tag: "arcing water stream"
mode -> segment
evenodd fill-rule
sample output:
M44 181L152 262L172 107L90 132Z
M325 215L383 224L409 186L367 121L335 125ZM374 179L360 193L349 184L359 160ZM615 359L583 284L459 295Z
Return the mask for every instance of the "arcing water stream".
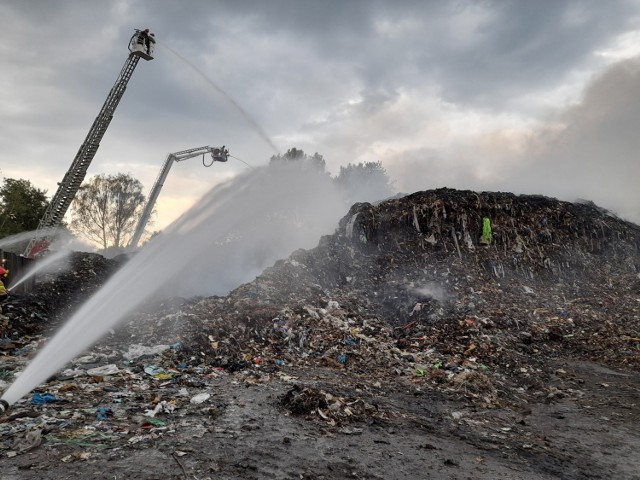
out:
M197 272L199 287L215 292L234 272L238 279L254 274L260 268L288 255L293 249L314 247L322 234L332 233L344 208L328 176L287 163L256 169L215 188L168 228L165 233L154 238L125 265L73 315L27 366L1 397L9 406L24 396L96 342L106 332L153 295L172 287L176 278L187 279ZM219 265L220 255L226 255L227 250L220 250L219 245L232 245L239 264L242 257L259 258L259 262L244 262L237 268L239 272L217 268L209 270L206 265ZM260 255L256 257L255 251L260 248Z
M65 258L69 256L71 252L68 250L62 250L51 253L44 258L39 260L20 277L12 283L8 290L11 291L21 284L38 274L57 262L61 261Z
M159 43L158 45L164 48L190 67L210 85L215 90L220 94L237 110L259 135L272 149L278 155L279 150L260 125L228 94L201 71L198 67L168 46Z

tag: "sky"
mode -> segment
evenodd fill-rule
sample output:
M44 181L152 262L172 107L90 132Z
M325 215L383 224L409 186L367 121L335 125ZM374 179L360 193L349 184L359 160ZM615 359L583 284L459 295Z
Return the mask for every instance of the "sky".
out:
M270 157L294 147L323 156L333 176L346 164L380 160L399 192L408 193L442 187L546 195L569 201L589 200L626 219L640 223L640 161L640 0L229 0L0 0L0 178L22 178L53 195L89 130L128 56L127 44L135 28L151 28L158 42L154 61L140 61L86 176L127 173L141 181L148 193L169 153L196 147L226 145L234 159L205 168L199 157L173 165L157 203L154 229L164 229L215 186L243 173L250 167L268 164Z

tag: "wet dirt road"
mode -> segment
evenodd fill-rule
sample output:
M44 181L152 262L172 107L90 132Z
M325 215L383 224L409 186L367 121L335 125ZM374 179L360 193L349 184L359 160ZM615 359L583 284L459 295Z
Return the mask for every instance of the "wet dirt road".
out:
M190 390L191 395L201 392L211 393L208 401L156 416L156 424L145 423L135 396L112 408L125 411L103 422L87 419L82 434L70 435L64 424L46 428L38 445L18 455L3 451L0 479L134 478L143 479L407 479L640 479L640 406L639 401L640 375L629 371L616 371L588 362L562 362L563 379L558 379L557 395L519 407L479 408L460 396L446 394L407 379L384 383L331 369L295 369L255 381L246 376L222 375ZM330 397L352 399L352 411L360 401L371 407L370 414L353 415L353 419L335 423L330 415L330 405L323 409L298 403L293 414L286 401L288 392L306 387L311 391L331 392ZM75 395L73 405L59 402L48 407L48 415L73 418L79 400L98 406L115 397L106 384L103 397ZM165 398L177 395L169 386L147 394ZM44 414L34 406L31 413ZM25 408L22 421L30 414Z

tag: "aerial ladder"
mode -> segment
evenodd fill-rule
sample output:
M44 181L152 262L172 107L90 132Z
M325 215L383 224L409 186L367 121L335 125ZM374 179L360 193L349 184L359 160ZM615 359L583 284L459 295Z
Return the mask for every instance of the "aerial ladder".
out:
M135 231L129 244L129 249L135 249L144 231L153 211L154 206L170 170L174 163L184 161L202 155L203 163L204 167L209 167L215 162L226 162L229 156L229 152L225 146L219 147L204 146L171 153L169 153L151 191L146 205L136 227ZM212 158L211 164L205 164L205 156L208 152Z
M155 41L154 34L147 29L143 30L136 29L130 40L128 48L130 52L122 69L104 104L76 155L71 166L58 186L57 190L40 221L34 236L30 241L24 253L25 257L31 258L39 253L48 249L49 242L52 236L52 230L60 224L86 175L87 170L96 154L102 139L113 117L115 111L125 91L127 85L141 57L148 61L153 59Z

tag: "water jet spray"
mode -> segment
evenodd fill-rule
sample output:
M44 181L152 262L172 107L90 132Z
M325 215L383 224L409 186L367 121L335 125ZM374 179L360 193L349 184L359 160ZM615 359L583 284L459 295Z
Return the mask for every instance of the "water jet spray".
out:
M30 267L27 271L20 275L7 289L10 292L28 280L32 278L37 274L43 271L55 263L63 260L71 254L71 250L61 250L54 253L50 253L45 256L39 257L35 264Z
M49 378L58 370L91 347L108 331L151 298L167 290L173 295L190 296L200 294L212 295L223 294L254 277L278 259L285 258L298 248L310 248L316 245L320 237L332 232L341 214L342 203L331 180L313 168L288 163L253 169L216 186L163 232L149 241L69 318L61 328L43 347L2 395L1 409L13 404ZM171 282L173 278L182 278L178 285ZM228 234L234 234L239 240L231 241ZM178 292L178 287L191 290Z
M159 45L167 50L180 60L189 66L203 79L230 103L251 126L254 130L271 148L276 154L280 154L279 150L260 124L232 97L224 90L206 75L198 67L174 50L165 44L158 43Z

